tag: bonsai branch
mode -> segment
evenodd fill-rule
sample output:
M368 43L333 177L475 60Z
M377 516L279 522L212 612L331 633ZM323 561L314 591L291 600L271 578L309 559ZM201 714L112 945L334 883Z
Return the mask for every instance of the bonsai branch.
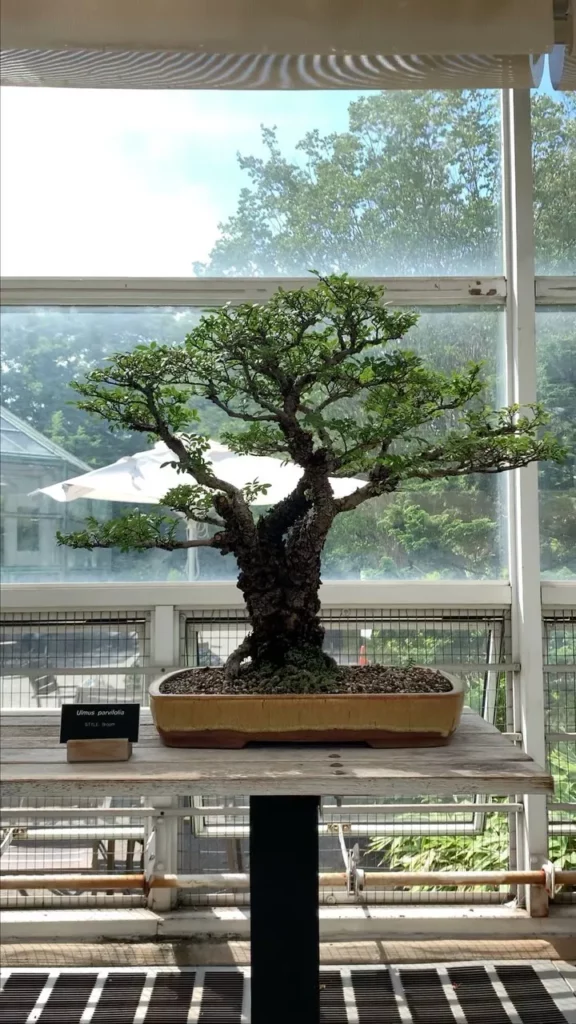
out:
M220 399L214 392L208 392L205 396L210 402L223 411L231 418L239 419L248 422L278 422L278 417L274 414L255 414L244 411L232 409L229 404Z
M122 548L117 541L101 539L94 537L85 538L83 532L66 535L58 533L57 538L59 544L73 548L86 550L119 548L126 551L133 550L144 550L159 549L168 551L204 547L220 547L221 543L213 538L202 539L176 540L157 538L151 541L135 542L130 547Z
M137 510L105 522L100 522L93 517L87 518L85 530L69 534L57 533L58 543L72 548L89 550L111 548L117 548L123 551L159 549L169 551L206 547L212 547L226 550L229 539L225 531L216 533L211 538L191 538L181 539L178 535L182 520L173 517L156 513L144 513Z

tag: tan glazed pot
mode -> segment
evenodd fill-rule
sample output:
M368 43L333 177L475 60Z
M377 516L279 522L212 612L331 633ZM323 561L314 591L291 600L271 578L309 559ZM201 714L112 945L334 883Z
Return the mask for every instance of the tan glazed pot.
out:
M464 702L463 682L442 672L452 685L452 691L444 693L323 694L223 695L160 694L160 684L180 672L172 672L151 684L150 703L153 720L164 743L171 747L240 748L251 742L339 743L364 742L373 747L393 747L437 746L446 744L459 724Z

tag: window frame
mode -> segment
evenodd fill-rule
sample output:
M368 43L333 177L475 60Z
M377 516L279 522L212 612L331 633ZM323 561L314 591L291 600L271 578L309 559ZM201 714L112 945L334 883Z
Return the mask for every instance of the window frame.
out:
M542 643L542 615L545 607L576 608L576 581L540 581L539 567L538 488L536 466L509 474L509 581L432 582L360 581L324 584L320 597L325 607L376 606L449 607L510 606L512 615L514 711L512 735L536 761L544 762L546 754L544 710L544 661ZM386 286L389 302L399 306L504 306L506 310L507 400L528 403L536 399L536 355L535 314L538 307L576 306L576 276L535 275L534 257L530 90L502 90L502 208L505 267L504 276L383 277L366 279ZM0 282L2 304L25 306L176 306L215 305L221 302L265 301L279 287L305 286L311 280L298 278L21 278L6 278ZM163 629L154 631L151 662L164 670L176 666L175 610L196 606L238 608L243 601L234 583L121 585L114 586L114 604L127 608L156 606L155 620ZM110 607L109 584L9 584L4 587L5 610L27 608ZM518 818L521 860L544 856L548 831L555 832L554 822L549 830L544 797L528 797L525 816ZM485 811L476 814L471 829L484 828ZM173 631L166 629L171 614Z

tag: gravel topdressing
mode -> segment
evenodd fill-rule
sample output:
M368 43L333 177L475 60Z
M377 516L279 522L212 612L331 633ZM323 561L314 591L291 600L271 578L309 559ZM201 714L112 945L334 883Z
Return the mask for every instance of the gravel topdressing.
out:
M338 674L324 680L316 691L325 694L442 693L451 692L453 688L448 679L437 671L416 666L404 668L375 665L360 666L345 666L338 669ZM273 682L247 669L233 683L227 680L222 668L185 669L160 684L160 694L264 694L294 692L293 685L283 690L277 681Z

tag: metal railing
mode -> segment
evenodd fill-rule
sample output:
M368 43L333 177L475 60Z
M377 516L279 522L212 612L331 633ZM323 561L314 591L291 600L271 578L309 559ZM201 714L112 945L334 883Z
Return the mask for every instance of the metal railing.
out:
M0 815L0 876L22 876L22 886L0 892L0 906L141 906L246 904L249 892L214 881L249 874L247 799L182 795L162 806L134 806L134 800L112 801L103 794L102 799L77 806L5 806ZM351 800L344 795L323 800L320 824L322 902L407 903L508 903L519 893L511 882L464 888L448 884L445 871L497 872L501 880L522 867L517 838L524 826L523 801L495 801L485 797L400 802L383 792L378 799ZM111 700L118 695L146 703L148 681L166 668L221 661L248 629L243 608L186 608L164 605L129 611L116 609L9 612L2 615L2 697L8 706L57 708L65 700ZM375 660L397 665L416 660L456 671L466 676L470 704L517 743L523 737L514 730L512 641L507 607L390 607L326 608L324 615L329 651L343 663L353 663L362 643ZM550 765L557 778L556 794L549 807L551 856L560 870L575 869L576 803L571 769L575 726L573 719L576 667L567 655L574 635L574 613L565 609L551 612L544 621L547 692L547 737ZM445 884L382 887L369 884L372 871L434 875L441 870ZM149 878L151 873L200 880L172 889L135 890L121 881L139 872ZM349 856L368 881L357 892L328 883L329 877L346 871L345 860ZM30 889L30 875L54 880L54 886ZM72 880L89 873L94 888L74 889ZM573 903L574 892L564 884L555 899ZM107 886L99 881L113 875L118 881ZM33 683L49 677L45 689Z

